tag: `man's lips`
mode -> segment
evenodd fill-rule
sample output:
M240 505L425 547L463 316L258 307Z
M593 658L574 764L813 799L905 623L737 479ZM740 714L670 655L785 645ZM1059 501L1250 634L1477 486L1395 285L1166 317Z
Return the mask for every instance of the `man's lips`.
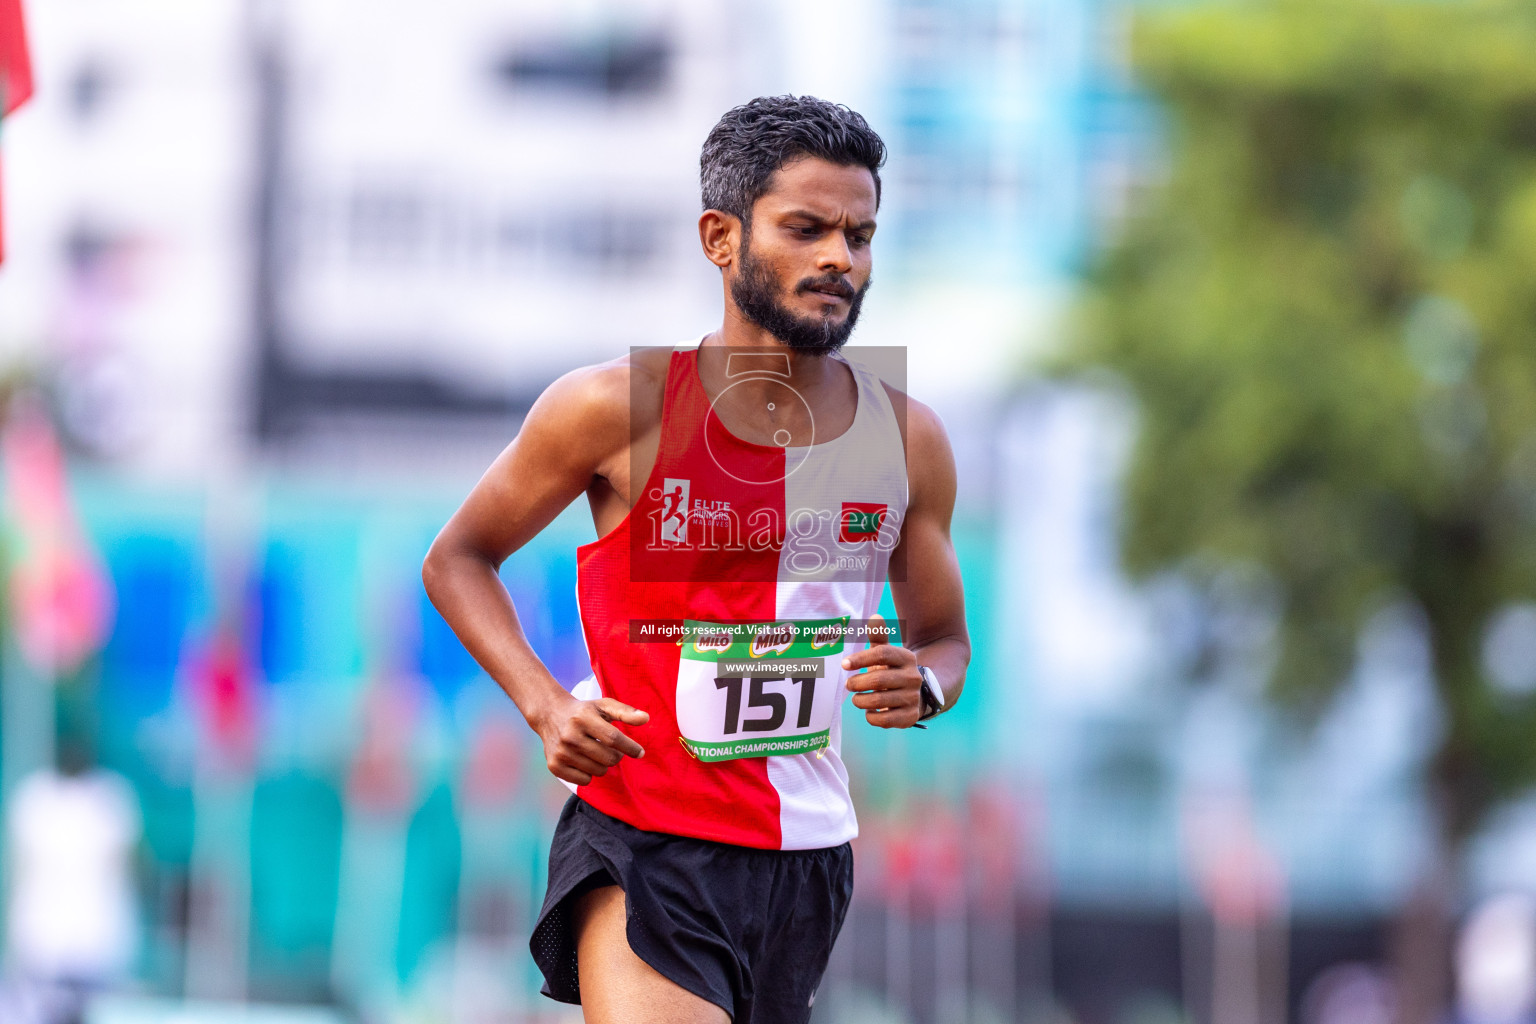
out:
M801 290L824 296L829 298L847 301L852 299L855 293L851 287L842 283L825 283L812 285L802 286Z

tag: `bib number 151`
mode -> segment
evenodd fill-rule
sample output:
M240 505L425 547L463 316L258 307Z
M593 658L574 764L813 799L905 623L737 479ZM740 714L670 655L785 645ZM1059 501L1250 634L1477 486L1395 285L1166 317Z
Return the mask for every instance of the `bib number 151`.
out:
M716 688L726 691L722 735L733 735L743 732L774 732L784 727L789 711L791 695L795 700L795 728L804 729L811 725L817 678L809 675L789 678L778 676L734 676L722 675L715 679ZM746 710L767 709L768 716L743 717L743 692L745 688ZM769 690L775 684L779 689Z

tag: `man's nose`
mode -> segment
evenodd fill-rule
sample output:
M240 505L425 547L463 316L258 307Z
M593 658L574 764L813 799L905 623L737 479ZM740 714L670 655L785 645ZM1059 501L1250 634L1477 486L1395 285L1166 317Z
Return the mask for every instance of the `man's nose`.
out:
M825 272L848 273L852 268L851 251L841 231L832 231L827 233L826 240L818 253L817 268Z

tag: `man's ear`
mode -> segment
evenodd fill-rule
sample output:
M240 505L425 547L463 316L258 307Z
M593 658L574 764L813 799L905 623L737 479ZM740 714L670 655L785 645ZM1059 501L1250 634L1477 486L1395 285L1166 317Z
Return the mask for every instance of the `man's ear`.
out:
M722 269L729 267L735 262L742 236L742 224L740 218L720 210L709 209L702 213L698 223L701 245L706 256L710 261Z

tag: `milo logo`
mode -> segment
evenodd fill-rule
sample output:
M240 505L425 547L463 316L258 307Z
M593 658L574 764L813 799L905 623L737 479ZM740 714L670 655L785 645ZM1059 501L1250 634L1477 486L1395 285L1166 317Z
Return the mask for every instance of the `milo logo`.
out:
M841 622L834 622L821 627L814 632L811 639L811 648L814 650L841 643L843 636L843 627Z
M732 637L729 631L714 631L716 632L701 633L695 640L693 646L696 652L707 655L712 654L724 654L732 646Z
M783 654L792 647L796 639L796 628L790 623L776 623L760 629L754 637L749 652L751 657L758 658L773 654Z
M825 658L841 652L848 638L847 627L848 617L731 623L684 620L686 642L681 642L681 657L691 660L715 662L722 660Z

